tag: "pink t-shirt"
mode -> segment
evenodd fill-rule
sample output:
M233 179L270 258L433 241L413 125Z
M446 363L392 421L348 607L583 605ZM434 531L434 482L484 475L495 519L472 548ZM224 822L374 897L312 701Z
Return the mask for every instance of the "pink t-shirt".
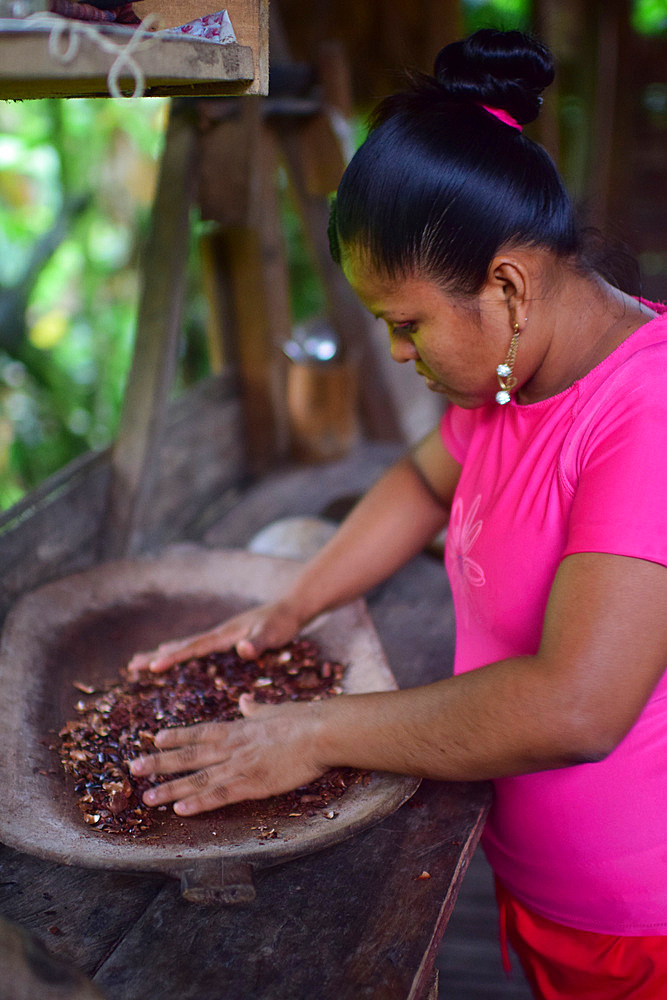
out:
M457 623L456 674L512 656L534 654L539 646L547 599L558 566L566 555L586 551L613 553L667 565L667 310L662 315L641 327L590 373L557 396L531 405L494 404L469 411L451 405L441 422L444 445L462 466L447 535L445 560L454 596ZM485 851L500 880L526 905L550 919L577 928L612 934L667 934L667 676L665 672L632 731L604 761L497 780L493 807L483 837Z

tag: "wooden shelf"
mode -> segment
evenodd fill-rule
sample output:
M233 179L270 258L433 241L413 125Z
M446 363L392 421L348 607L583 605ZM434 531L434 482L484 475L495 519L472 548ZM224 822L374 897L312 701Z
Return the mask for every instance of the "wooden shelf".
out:
M79 49L71 62L63 62L49 53L50 26L17 20L0 20L0 99L28 99L50 97L109 96L107 75L118 55L101 49L87 33L78 35ZM200 40L160 35L135 50L132 57L145 76L145 96L224 96L256 91L253 49L236 43L220 44ZM133 37L134 29L117 25L94 26L105 39L123 47ZM130 73L124 70L118 79L122 94L132 94L136 84ZM60 43L66 48L66 39Z

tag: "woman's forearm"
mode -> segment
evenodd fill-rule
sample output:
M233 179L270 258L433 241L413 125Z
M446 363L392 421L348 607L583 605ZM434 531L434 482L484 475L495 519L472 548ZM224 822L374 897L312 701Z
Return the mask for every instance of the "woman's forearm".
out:
M563 766L575 762L566 713L559 697L545 701L546 691L536 678L533 658L510 660L423 687L399 691L345 696L317 702L259 705L243 696L240 704L246 718L236 722L167 729L156 736L159 753L131 762L132 774L149 776L197 771L159 784L147 792L144 800L152 806L174 801L177 814L189 815L248 798L263 798L307 783L330 768L346 766L446 780L478 780Z
M343 523L335 535L309 563L282 602L294 610L303 626L319 614L357 598L388 577L422 549L447 522L448 511L426 484L411 457L407 456L390 469L360 501Z
M356 695L330 700L317 706L315 758L322 767L346 766L410 774L441 780L480 780L566 766L588 758L587 738L570 706L571 699L561 682L547 683L534 656L509 660L422 687L392 692Z
M160 644L156 649L134 654L127 667L135 675L146 669L162 672L181 660L235 647L241 656L253 657L266 648L283 645L322 612L335 608L366 593L368 589L385 579L417 553L446 524L453 494L460 474L460 465L444 450L437 428L424 438L410 454L390 469L358 504L331 540L301 571L289 591L276 600L246 611L204 632Z

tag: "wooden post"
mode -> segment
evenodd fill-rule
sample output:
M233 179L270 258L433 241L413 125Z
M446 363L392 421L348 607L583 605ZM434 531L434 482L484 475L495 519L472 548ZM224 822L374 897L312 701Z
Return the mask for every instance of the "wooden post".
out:
M229 326L210 333L214 342L218 338L217 356L237 364L239 369L248 457L252 473L261 473L287 454L288 444L286 397L287 360L280 349L292 334L286 252L279 214L277 175L278 167L275 136L264 124L260 99L243 98L233 106L224 101L220 121L212 124L202 144L200 202L203 218L219 223L219 231L208 239L206 264L209 283L217 282L216 294L218 322Z
M359 407L364 429L374 439L401 440L402 433L397 404L377 362L369 326L370 318L348 284L340 268L331 258L328 239L329 196L337 187L352 151L344 119L351 113L352 101L351 77L346 53L340 44L329 42L322 46L318 62L323 98L321 111L294 123L277 116L274 124L277 140L285 163L294 200L312 257L326 296L328 318L342 345L346 367L350 374L348 391L359 394ZM277 58L289 61L287 44L280 20L274 13L271 25L271 47ZM359 379L357 371L373 367L374 379Z
M305 164L312 163L316 151L311 144L307 155L303 151L303 136L299 128L291 129L280 122L278 137L288 170L294 198L308 243L326 295L329 320L338 335L347 359L360 370L373 368L373 379L359 379L358 387L360 410L364 426L368 434L375 439L400 440L402 435L395 401L391 390L384 382L381 368L377 365L369 329L370 318L356 298L338 265L333 262L329 250L327 233L329 206L323 192L310 189L304 171ZM329 156L327 146L320 146L318 152L321 159L326 160Z
M175 114L172 106L153 210L151 233L144 252L143 279L138 315L135 349L127 386L119 433L113 450L109 510L102 536L102 556L112 558L134 554L142 549L145 514L151 501L166 406L174 377L180 340L182 311L190 231L189 215L193 194L193 168L197 129L186 113Z
M623 25L623 17L626 6L625 0L605 0L598 7L596 66L594 105L594 114L592 120L591 160L589 165L588 188L589 218L593 225L603 228L607 221L610 193L612 148L613 150L617 103L619 46L622 29L630 30L630 25Z

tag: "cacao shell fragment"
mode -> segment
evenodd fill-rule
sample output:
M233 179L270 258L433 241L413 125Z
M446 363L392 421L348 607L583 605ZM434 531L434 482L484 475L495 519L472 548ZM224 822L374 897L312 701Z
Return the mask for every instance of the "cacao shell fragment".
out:
M164 810L147 807L141 798L151 783L146 777L136 777L129 772L129 761L154 749L154 735L159 729L211 721L230 721L242 717L238 707L240 695L249 691L258 702L270 704L327 698L341 693L345 665L324 658L312 640L298 638L280 649L267 650L254 660L243 660L234 649L184 661L162 675L144 675L133 681L127 675L119 682L93 694L86 700L79 698L74 705L78 717L67 721L58 734L56 749L65 772L72 777L82 820L96 831L138 836L158 825ZM368 773L348 768L331 770L307 786L272 799L273 813L281 817L313 815L344 794L348 786L367 779ZM260 831L261 838L275 837L274 829ZM77 691L85 691L85 684L76 682Z

